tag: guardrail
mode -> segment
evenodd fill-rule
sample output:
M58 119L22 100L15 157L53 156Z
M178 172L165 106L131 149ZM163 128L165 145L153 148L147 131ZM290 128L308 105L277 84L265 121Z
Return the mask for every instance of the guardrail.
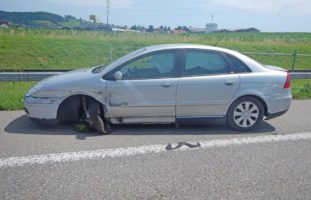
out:
M294 53L266 53L250 52L240 52L246 55L251 55L272 56L292 56L293 58L292 66L291 67L291 71L295 71L296 61L297 61L297 57L311 57L311 54L298 54L296 49L292 52Z
M291 71L290 74L291 72L291 78L294 79L311 79L311 72L295 72Z
M61 74L65 72L60 72L54 71L56 72L0 72L0 81L9 81L13 82L24 81L39 81L43 79L51 76ZM302 72L296 71L291 71L291 75L292 79L311 79L311 71Z
M45 78L47 78L51 76L61 74L65 72L58 72L54 71L56 72L0 72L0 81L10 81L14 82L21 81L39 81Z

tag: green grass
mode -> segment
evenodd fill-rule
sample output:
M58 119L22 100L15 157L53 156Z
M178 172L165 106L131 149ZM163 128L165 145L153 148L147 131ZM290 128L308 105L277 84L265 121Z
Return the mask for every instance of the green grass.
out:
M51 26L55 25L55 24L49 21L45 20L37 20L33 22L36 22L34 23L42 26Z
M34 82L0 82L0 110L16 110L23 109L23 100L24 96L29 89L36 83ZM294 98L297 99L310 99L311 97L311 80L292 80L292 93Z
M27 92L36 82L30 81L32 82L0 82L0 110L16 110L23 109L24 105L22 104L24 104L23 100L24 96Z
M283 53L293 53L294 49L297 49L298 53L311 54L311 33L232 33L200 34L196 35L192 34L179 35L169 34L141 33L109 33L89 31L59 30L52 30L38 29L34 30L16 29L9 29L5 30L0 30L0 70L8 69L13 70L36 69L74 69L101 64L109 64L109 50L111 47L113 54L113 60L136 49L149 45L168 43L189 43L213 45L222 38L217 46L229 48L243 52L260 52ZM251 56L264 64L277 65L289 69L292 64L292 57ZM296 65L298 69L311 69L311 57L298 57Z
M61 24L62 26L71 27L79 27L81 25L79 20L68 19L70 20L66 22L62 22Z
M292 93L294 98L297 99L310 99L311 97L311 81L310 79L308 80L292 80Z

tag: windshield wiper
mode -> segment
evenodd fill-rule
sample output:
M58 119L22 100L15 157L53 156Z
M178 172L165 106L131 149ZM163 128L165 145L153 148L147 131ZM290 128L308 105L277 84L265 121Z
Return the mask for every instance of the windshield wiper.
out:
M96 67L92 70L92 73L98 73L102 71L105 67L104 65L100 65Z

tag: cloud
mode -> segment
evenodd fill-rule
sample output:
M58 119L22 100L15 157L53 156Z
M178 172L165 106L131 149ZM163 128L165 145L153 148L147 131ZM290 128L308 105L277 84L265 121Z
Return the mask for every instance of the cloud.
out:
M216 0L210 0L215 3L240 9L244 10L264 13L284 15L310 15L311 4L311 0L294 0L296 1L290 0L220 0L222 1Z

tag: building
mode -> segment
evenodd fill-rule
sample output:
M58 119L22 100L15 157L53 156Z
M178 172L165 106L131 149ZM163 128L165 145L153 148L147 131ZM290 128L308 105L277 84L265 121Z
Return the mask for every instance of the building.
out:
M252 32L257 33L255 32L260 32L260 30L256 28L251 27L253 28L239 29L237 29L236 32Z
M260 32L260 30L255 28L248 28L244 29L220 29L214 32L223 33L238 32L252 32L257 33L255 32Z
M10 22L4 22L0 21L0 28L8 28L12 26L12 23Z
M212 33L216 31L217 31L218 27L218 24L214 23L207 23L206 26L205 33Z
M122 28L112 28L112 31L115 32L127 32L127 30Z
M181 30L175 29L171 31L175 34L183 34L188 33L184 30Z
M205 29L203 28L199 28L191 27L192 26L188 27L188 32L191 33L196 34L200 34L205 33Z

